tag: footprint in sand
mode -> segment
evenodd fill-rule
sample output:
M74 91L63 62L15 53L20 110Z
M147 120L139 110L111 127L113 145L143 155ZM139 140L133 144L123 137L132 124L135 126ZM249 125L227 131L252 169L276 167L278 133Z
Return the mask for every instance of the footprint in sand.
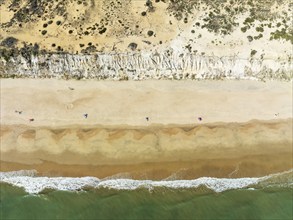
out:
M71 103L70 103L66 105L66 109L70 110L71 109L75 106Z

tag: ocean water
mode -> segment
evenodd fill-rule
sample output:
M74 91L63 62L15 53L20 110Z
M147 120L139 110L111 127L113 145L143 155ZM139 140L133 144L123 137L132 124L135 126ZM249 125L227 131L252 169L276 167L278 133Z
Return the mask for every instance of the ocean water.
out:
M101 180L92 177L82 178L56 178L38 177L34 171L25 171L5 173L1 173L1 201L0 205L1 219L278 219L293 219L293 170L289 171L259 178L220 179L216 178L201 178L193 180L155 181L121 179L109 180Z

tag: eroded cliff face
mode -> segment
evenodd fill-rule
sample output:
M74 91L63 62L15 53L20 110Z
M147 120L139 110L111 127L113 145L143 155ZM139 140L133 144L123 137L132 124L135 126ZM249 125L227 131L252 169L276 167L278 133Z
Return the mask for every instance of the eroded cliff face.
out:
M239 78L268 79L292 79L292 45L293 41L292 16L292 8L289 0L279 0L275 1L267 0L258 1L250 0L216 0L212 1L204 0L147 0L143 1L127 0L123 1L101 0L59 0L55 1L15 0L0 1L0 71L1 77L24 77L87 78L120 80L161 79L206 79Z
M91 55L55 54L32 55L27 59L20 55L13 57L8 60L2 59L0 61L1 68L0 71L1 77L55 78L61 78L68 79L72 78L79 79L92 79L127 80L162 79L226 79L273 79L288 80L292 79L293 74L292 67L289 62L285 60L261 59L256 59L252 58L248 59L242 58L236 56L230 57L203 56L190 53L171 53L169 51L164 53L107 53L98 53Z

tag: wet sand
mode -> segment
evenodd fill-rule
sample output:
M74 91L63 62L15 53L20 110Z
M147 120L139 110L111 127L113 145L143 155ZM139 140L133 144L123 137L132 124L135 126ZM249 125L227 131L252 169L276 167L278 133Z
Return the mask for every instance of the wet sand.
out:
M219 159L206 159L204 154L202 154L200 159L195 159L191 161L158 162L148 163L112 165L94 165L62 164L62 155L57 156L60 160L59 163L52 162L44 160L40 163L36 164L26 164L1 161L1 171L30 170L37 170L39 176L65 176L70 177L93 176L100 178L121 178L144 179L160 180L193 179L200 177L207 176L222 178L258 177L281 172L292 168L292 151L288 150L287 152L282 152L270 151L269 153L260 155L259 154L242 157L237 157L232 158L228 157ZM4 154L5 157L11 156L8 154Z
M100 128L96 127L59 129L28 127L2 126L1 137L2 142L1 149L1 171L10 171L22 169L36 169L41 175L58 176L94 176L102 178L114 175L122 177L141 179L154 179L177 178L190 179L202 176L233 177L261 176L292 169L292 119L278 121L274 120L269 122L253 121L249 123L229 123L179 127L154 127Z

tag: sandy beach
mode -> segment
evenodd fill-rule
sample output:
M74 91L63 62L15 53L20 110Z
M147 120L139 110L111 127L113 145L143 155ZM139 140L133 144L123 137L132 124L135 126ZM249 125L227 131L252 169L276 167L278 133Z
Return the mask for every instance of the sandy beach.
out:
M222 0L129 0L125 1L109 0L63 0L49 1L27 0L0 0L0 213L0 219L223 219L292 219L293 159L293 56L292 1Z
M129 81L112 82L108 81L78 81L11 79L1 79L1 171L7 171L23 169L36 169L41 175L62 176L95 176L102 178L113 176L131 177L141 179L154 179L177 178L190 179L202 176L231 177L260 176L283 171L292 168L292 101L292 82L226 81L143 81L139 82Z
M48 79L1 79L1 125L16 125L20 124L34 127L43 126L55 127L77 125L93 125L136 126L165 125L199 125L204 123L229 122L247 122L251 120L271 120L292 118L292 82L286 82L270 81L266 82L252 81L183 81L143 81L139 82L133 81L79 81L71 80L67 81ZM84 114L88 114L88 118L84 119ZM14 111L22 111L21 115ZM33 122L28 121L33 118ZM201 117L202 121L197 120Z

